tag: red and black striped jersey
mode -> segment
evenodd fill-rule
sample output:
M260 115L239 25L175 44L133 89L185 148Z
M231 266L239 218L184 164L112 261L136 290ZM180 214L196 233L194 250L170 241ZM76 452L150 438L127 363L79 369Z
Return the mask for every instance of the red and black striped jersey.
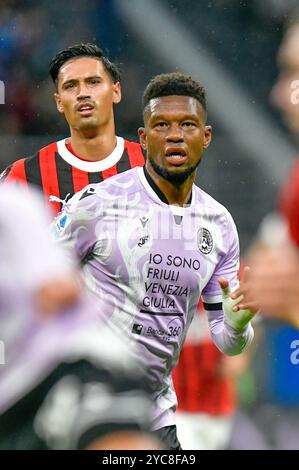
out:
M221 362L225 356L216 346L211 338L203 302L201 298L198 306L198 310L193 319L187 334L183 348L180 354L179 362L173 373L173 381L178 401L178 411L193 413L206 413L213 416L229 416L235 411L236 405L236 393L235 384L232 378L221 373ZM239 277L244 269L243 263L241 259L239 273Z
M179 362L173 373L173 380L178 402L178 411L193 413L205 413L214 416L229 416L235 411L236 403L235 387L233 381L229 378L220 373L220 365L224 356L213 342L210 336L206 315L201 304L200 308L193 320L190 326L184 346L180 354Z
M297 158L292 168L289 176L283 187L280 195L279 206L280 211L285 218L288 224L290 236L294 243L299 246L299 182L299 158Z
M117 137L117 144L113 152L103 160L97 161L89 161L83 160L75 156L68 148L66 143L67 139L52 143L41 149L37 153L32 156L18 160L4 170L1 176L2 180L21 182L26 185L28 184L38 186L43 192L47 201L50 199L54 213L58 213L62 207L62 203L67 197L71 197L77 192L84 188L87 184L97 183L112 176L138 166L143 166L145 161L140 145L135 142L130 142L120 137Z

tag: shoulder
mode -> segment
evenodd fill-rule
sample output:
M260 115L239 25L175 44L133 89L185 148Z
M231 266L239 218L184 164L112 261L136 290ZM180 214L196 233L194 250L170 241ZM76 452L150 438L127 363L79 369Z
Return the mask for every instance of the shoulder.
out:
M33 154L19 159L12 163L2 172L0 176L0 180L14 180L27 181L31 183L35 183L34 178L36 171L40 165L40 159L45 159L49 158L50 154L56 155L55 154L57 151L57 142L53 142L38 150Z
M22 158L14 162L5 168L5 170L1 173L0 178L2 181L6 180L6 181L19 179L20 180L26 180L25 171L25 162L26 158Z
M141 189L141 185L137 168L131 169L113 176L99 183L88 185L76 194L70 201L71 203L75 203L83 206L101 202L102 205L109 204L114 200L126 197ZM88 201L83 201L88 198Z
M126 139L124 139L124 144L125 148L127 148L134 149L138 151L139 150L141 151L142 150L141 146L138 142L132 141L130 141Z
M132 168L138 166L143 166L145 162L145 154L140 144L136 142L125 140L124 143L124 147L128 154L128 155L131 165Z
M139 154L143 156L143 151L141 146L140 143L132 141L126 140L125 138L124 142L124 146L130 154L130 152L137 154Z
M200 188L195 185L196 205L201 212L208 216L213 217L223 217L228 220L232 220L232 216L226 207Z
M132 168L128 170L113 176L107 179L102 182L97 184L97 193L101 193L108 190L110 194L116 197L123 197L124 191L127 193L131 193L141 188L140 180L138 174L138 168Z
M141 185L137 172L137 167L123 173L115 175L100 183L88 185L72 197L64 206L63 210L57 217L55 226L59 233L65 230L68 225L76 223L92 224L95 220L99 219L106 209L112 206L119 201L124 202L134 198L136 192L140 191Z
M226 247L225 249L229 249L232 244L238 246L239 242L239 238L236 226L232 216L226 207L204 191L197 187L196 188L196 207L195 209L200 218L202 226L202 230L206 229L211 234L220 242L221 246Z
M48 144L40 149L36 152L36 156L38 155L43 158L44 157L48 156L49 154L53 154L58 153L58 151L57 142L52 142Z

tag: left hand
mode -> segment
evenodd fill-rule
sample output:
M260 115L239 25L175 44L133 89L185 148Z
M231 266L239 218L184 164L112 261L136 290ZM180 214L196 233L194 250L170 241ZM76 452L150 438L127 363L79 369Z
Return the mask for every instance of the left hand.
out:
M245 268L246 272L243 275L241 282L240 287L232 293L230 291L229 282L223 277L217 279L222 290L223 304L223 308L225 316L225 321L232 327L237 330L243 330L258 310L258 305L250 297L250 291L248 281L248 269Z

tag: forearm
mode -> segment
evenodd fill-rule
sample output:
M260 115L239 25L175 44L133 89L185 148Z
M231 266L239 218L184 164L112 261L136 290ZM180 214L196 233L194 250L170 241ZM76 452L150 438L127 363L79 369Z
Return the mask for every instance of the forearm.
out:
M239 354L243 351L249 346L252 341L254 336L254 332L252 327L249 322L243 329L238 330L229 325L225 320L223 311L216 310L218 311L208 311L207 313L209 325L211 336L213 340L216 345L224 354L229 355L235 355Z

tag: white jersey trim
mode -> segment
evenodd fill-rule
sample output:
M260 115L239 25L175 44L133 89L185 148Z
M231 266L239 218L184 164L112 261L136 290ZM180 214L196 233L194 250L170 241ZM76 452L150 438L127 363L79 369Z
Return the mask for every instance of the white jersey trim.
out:
M203 294L202 296L203 302L209 304L218 303L222 303L223 300L222 295L223 294L209 295L205 295Z
M108 169L117 164L122 156L124 149L124 138L116 136L116 142L117 140L116 146L112 153L102 160L98 161L85 161L80 159L73 154L67 149L66 144L67 139L63 139L57 142L57 146L59 155L69 164L74 167L82 171L89 172L89 173L100 172Z
M186 207L179 206L175 205L168 205L162 201L160 199L148 182L144 174L143 167L138 167L136 169L141 182L147 191L155 201L162 205L164 205L170 208L171 212L176 216L183 216L186 209ZM193 203L195 198L195 194L194 185L192 187L192 198L191 207Z

